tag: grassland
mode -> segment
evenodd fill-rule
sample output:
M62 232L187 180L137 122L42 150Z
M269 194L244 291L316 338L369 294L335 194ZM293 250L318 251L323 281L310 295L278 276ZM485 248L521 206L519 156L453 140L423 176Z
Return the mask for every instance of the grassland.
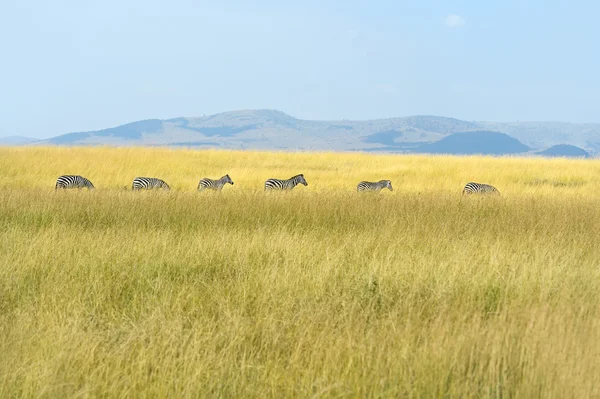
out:
M600 393L600 163L596 161L399 156L91 148L0 148L0 397L486 397L598 397ZM264 194L262 184L268 177L287 177L304 172L309 185L288 193ZM66 173L81 174L91 179L98 190L54 192L55 178ZM164 177L173 191L132 193L128 188L135 176ZM459 193L468 180L493 184L502 192L501 198L463 198ZM236 185L225 187L222 194L194 192L200 177L219 177L229 172ZM395 191L359 196L354 189L359 180L392 179Z

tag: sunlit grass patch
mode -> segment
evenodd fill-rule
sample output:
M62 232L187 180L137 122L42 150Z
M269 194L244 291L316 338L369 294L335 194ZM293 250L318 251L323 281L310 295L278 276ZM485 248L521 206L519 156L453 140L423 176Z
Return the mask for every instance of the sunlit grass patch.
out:
M599 396L600 348L600 249L598 245L600 169L598 161L368 155L91 148L0 148L0 397L148 396L157 397L225 396L230 397L441 397L590 397ZM285 193L264 193L266 178L286 178L303 172L309 184ZM98 189L54 191L55 178L67 172L87 176ZM140 174L162 178L174 188L169 192L131 192L131 180ZM459 193L469 180L492 184L501 191L501 197L464 197ZM217 178L228 173L236 183L217 193L195 191L200 177ZM361 196L355 189L359 180L391 179L395 190Z

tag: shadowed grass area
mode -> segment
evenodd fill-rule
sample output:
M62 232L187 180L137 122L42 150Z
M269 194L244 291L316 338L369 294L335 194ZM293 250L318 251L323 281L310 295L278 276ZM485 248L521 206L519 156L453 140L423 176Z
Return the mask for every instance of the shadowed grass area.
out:
M600 355L600 249L596 233L600 225L598 202L600 166L596 161L380 156L357 154L282 154L176 151L156 149L29 149L0 149L0 354L0 397L146 396L309 397L499 397L587 397L599 395ZM119 188L130 183L128 174L161 176L176 188L170 192L133 192ZM303 172L310 184L287 193L263 193L261 184L267 177L288 177ZM54 179L62 173L79 173L92 179L97 191L53 191ZM496 185L503 195L498 198L462 198L459 190L470 179ZM218 177L229 172L236 184L219 193L195 193L199 177ZM361 179L391 178L396 191L364 196L353 191ZM584 181L585 185L530 186L534 178L550 181Z

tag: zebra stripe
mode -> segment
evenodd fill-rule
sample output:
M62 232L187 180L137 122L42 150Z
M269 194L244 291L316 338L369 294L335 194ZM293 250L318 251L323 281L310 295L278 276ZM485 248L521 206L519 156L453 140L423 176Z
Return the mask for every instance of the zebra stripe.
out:
M265 190L289 190L293 189L296 185L301 184L305 186L308 185L302 173L289 179L285 180L276 179L272 178L267 180L265 183Z
M235 183L231 179L228 174L224 176L217 180L213 180L208 178L204 178L199 181L198 187L198 191L202 191L206 189L215 190L222 190L223 186L228 183L232 185Z
M462 192L464 194L500 194L498 190L494 187L487 184L483 184L472 182L466 184Z
M79 175L63 175L58 178L55 187L55 189L63 188L61 189L76 188L80 189L83 188L93 189L95 188L91 182L91 181L86 178Z
M358 184L357 189L358 192L365 191L373 191L378 192L382 190L383 188L387 188L391 191L393 191L392 185L390 180L381 180L378 182L373 182L363 181Z
M156 178L140 177L136 177L133 181L132 186L132 190L139 190L144 189L148 190L149 189L162 188L166 190L171 190L167 183L160 179Z

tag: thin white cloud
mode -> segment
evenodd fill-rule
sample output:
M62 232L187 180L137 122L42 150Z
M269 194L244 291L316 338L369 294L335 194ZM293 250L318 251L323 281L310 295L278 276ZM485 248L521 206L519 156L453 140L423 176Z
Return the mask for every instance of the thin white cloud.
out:
M446 26L450 28L458 28L464 26L466 22L464 18L459 15L455 14L450 14L446 16L445 21Z

